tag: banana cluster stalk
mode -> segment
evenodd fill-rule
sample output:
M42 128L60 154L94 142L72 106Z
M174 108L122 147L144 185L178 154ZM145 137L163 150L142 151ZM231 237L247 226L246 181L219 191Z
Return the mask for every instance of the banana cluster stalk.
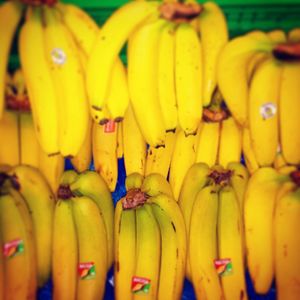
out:
M183 216L178 205L173 197L170 185L161 174L154 173L144 177L138 173L133 173L126 178L126 186L127 192L126 196L117 202L115 213L115 225L114 229L115 243L114 253L115 261L114 269L115 279L115 299L181 299L185 269L186 255L186 236Z
M248 177L248 173L245 167L239 163L232 163L228 164L226 169L219 165L211 167L204 163L196 163L191 166L186 175L180 192L179 201L179 205L183 213L187 234L188 255L187 256L186 275L192 281L197 299L209 299L213 300L218 299L248 299L246 290L244 258L243 216L242 212L243 202L243 198L247 183Z
M78 174L75 171L71 170L66 172L61 176L60 186L58 190L58 199L55 206L54 219L52 258L52 266L53 270L52 275L54 289L53 291L54 299L64 299L68 298L85 299L102 299L104 295L106 278L106 275L112 264L113 260L113 234L114 212L113 203L109 189L103 178L94 171L88 171Z

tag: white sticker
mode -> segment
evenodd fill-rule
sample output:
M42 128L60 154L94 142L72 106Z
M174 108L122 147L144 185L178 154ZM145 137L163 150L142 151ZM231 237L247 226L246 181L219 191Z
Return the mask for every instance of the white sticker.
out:
M113 288L114 286L114 276L112 275L108 281L111 285Z
M277 108L275 104L271 102L263 104L260 108L260 115L262 116L263 120L266 120L272 117L276 114L277 110Z
M61 65L65 63L66 59L67 58L65 53L62 49L58 48L54 48L51 52L52 61L56 64L59 65Z

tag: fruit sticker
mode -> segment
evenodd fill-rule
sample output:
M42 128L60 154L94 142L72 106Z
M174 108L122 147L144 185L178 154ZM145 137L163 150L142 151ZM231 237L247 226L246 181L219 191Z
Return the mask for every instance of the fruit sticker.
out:
M132 281L131 288L132 292L136 294L138 293L142 293L146 294L149 292L150 288L150 284L151 280L146 278L134 276L133 278L132 276Z
M115 122L113 120L109 120L104 126L104 132L107 133L111 133L115 131Z
M94 278L96 274L95 269L95 264L92 262L87 262L85 263L79 263L78 268L78 272L80 279L84 280L88 279L92 279Z
M270 103L266 103L262 105L261 104L260 111L260 115L262 116L263 120L266 120L272 117L276 114L277 110L276 104L269 102Z
M5 243L3 247L3 251L4 257L11 258L16 256L24 252L24 244L23 240L19 239L15 239L15 240Z
M65 53L62 49L58 48L54 48L51 52L51 57L53 62L58 65L63 65L65 62L67 57Z
M214 263L215 267L217 270L218 275L223 276L228 275L232 273L232 262L230 258L225 258L227 259L218 259L214 260Z

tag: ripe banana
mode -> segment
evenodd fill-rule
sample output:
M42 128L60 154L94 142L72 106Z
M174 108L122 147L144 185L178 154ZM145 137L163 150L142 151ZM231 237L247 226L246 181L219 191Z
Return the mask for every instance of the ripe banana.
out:
M146 143L138 125L133 111L131 105L129 105L123 121L122 123L123 127L123 145L125 170L127 175L137 172L143 175L145 171L146 151Z
M142 192L143 192L148 196L155 196L162 193L163 194L167 195L168 197L173 198L173 194L172 189L169 183L161 174L157 173L152 173L145 177L142 184L140 188Z
M24 6L21 2L17 1L8 1L0 4L0 46L1 44L0 53L0 113L0 119L2 118L4 107L5 109L5 79L9 57L10 48L18 25L22 16Z
M218 226L217 230L218 234L218 253L219 259L230 259L232 266L232 273L221 276L221 282L225 299L236 300L244 299L243 300L248 299L245 279L244 256L244 248L242 235L243 229L239 204L234 190L231 186L226 186L219 191L219 205Z
M113 66L121 49L133 31L152 14L156 12L158 5L156 2L148 2L144 1L138 2L134 1L122 6L106 21L99 34L98 34L89 59L87 71L87 90L92 112L93 119L97 122L99 115L98 115L107 99L110 79Z
M219 88L229 109L233 116L240 125L245 125L247 121L248 85L247 68L248 63L255 53L260 52L270 52L272 47L270 40L266 34L262 32L256 32L253 34L235 38L225 45L222 52L219 57L217 72L217 80Z
M58 112L58 101L51 75L46 54L47 52L44 43L44 28L42 22L41 8L36 7L32 9L20 31L19 41L20 59L26 83L27 90L29 95L35 128L38 140L44 151L48 154L55 154L59 152L59 143L58 138L60 127Z
M132 108L138 124L143 136L148 144L154 147L159 147L165 145L165 132L166 128L163 121L163 116L159 101L158 84L157 80L158 72L157 62L158 60L158 52L159 40L163 27L167 25L167 20L155 18L134 32L129 41L128 56L128 79Z
M114 212L113 200L109 189L106 183L102 177L97 173L93 171L85 171L77 176L75 180L70 184L70 189L74 195L79 196L85 196L91 198L97 205L101 215L104 221L106 233L107 254L108 270L111 266L113 262L113 234Z
M146 165L145 176L146 176L152 173L158 173L162 175L166 178L167 178L169 171L171 160L172 155L173 153L176 136L175 132L171 131L166 133L166 136L165 147L156 148L151 146L147 149Z
M279 131L282 154L287 163L292 164L298 165L300 162L300 138L299 123L298 118L300 111L300 106L298 102L299 96L299 85L300 63L285 63L283 69L282 77L281 82L279 104Z
M94 122L93 121L92 138L92 144L93 158L95 169L105 180L111 191L114 191L117 183L118 173L117 145L117 123L112 122L112 128L110 128L106 125L100 125Z
M118 159L122 159L124 154L123 136L123 122L122 122L118 124L117 137L117 157Z
M25 200L29 208L32 217L34 234L36 242L38 285L40 287L44 285L50 277L51 265L52 230L54 202L54 196L47 182L38 170L32 167L24 165L19 165L8 171L14 188L19 191L22 196Z
M129 191L131 189L137 189L141 188L142 185L144 180L144 176L137 172L127 175L125 182L126 191Z
M242 133L241 128L234 119L232 116L222 121L221 125L220 138L218 156L218 164L222 165L225 168L229 162L240 162L242 149Z
M178 25L175 34L175 76L178 112L178 121L180 126L186 135L195 134L199 125L202 115L202 51L200 40L196 31L189 23L182 23Z
M217 75L216 73L217 69L217 64L218 58L223 48L228 41L228 31L226 21L224 14L220 8L217 4L211 1L208 1L203 4L203 10L199 17L199 32L201 37L203 61L205 62L203 65L203 93L202 100L203 106L207 106L210 104L213 93L216 87Z
M84 141L88 125L88 105L83 70L80 63L76 45L70 33L58 17L55 9L45 6L43 11L45 20L44 41L46 48L47 58L55 88L56 96L59 102L59 146L61 154L65 157L73 157L78 153Z
M189 227L189 253L188 253L190 264L191 277L197 299L218 300L223 299L223 293L218 275L214 263L218 256L217 249L217 235L218 205L218 194L212 184L201 189L193 199L193 210L191 213Z
M279 141L278 114L278 107L282 69L282 65L275 60L275 59L271 58L263 62L254 73L249 92L248 115L250 135L253 150L257 161L260 166L268 166L272 165L275 159ZM272 87L270 84L272 81Z
M288 33L288 41L293 42L299 42L300 40L300 28L293 28L295 29L291 29Z

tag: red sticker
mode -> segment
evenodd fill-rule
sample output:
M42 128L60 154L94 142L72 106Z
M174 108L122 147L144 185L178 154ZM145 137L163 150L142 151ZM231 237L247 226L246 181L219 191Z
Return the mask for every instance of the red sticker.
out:
M91 279L95 277L96 273L95 268L95 264L92 262L88 262L86 263L79 263L78 266L78 272L80 279L84 280L87 279Z
M115 126L116 128L115 122L113 120L109 120L104 126L104 132L107 133L111 133L115 131Z
M214 263L215 267L217 270L218 275L222 276L226 275L230 275L228 274L232 273L232 262L230 258L225 258L227 259L218 259L214 260Z
M131 278L133 279L132 280L131 289L133 293L142 293L146 294L149 292L150 288L150 284L151 280L146 278L135 276Z

